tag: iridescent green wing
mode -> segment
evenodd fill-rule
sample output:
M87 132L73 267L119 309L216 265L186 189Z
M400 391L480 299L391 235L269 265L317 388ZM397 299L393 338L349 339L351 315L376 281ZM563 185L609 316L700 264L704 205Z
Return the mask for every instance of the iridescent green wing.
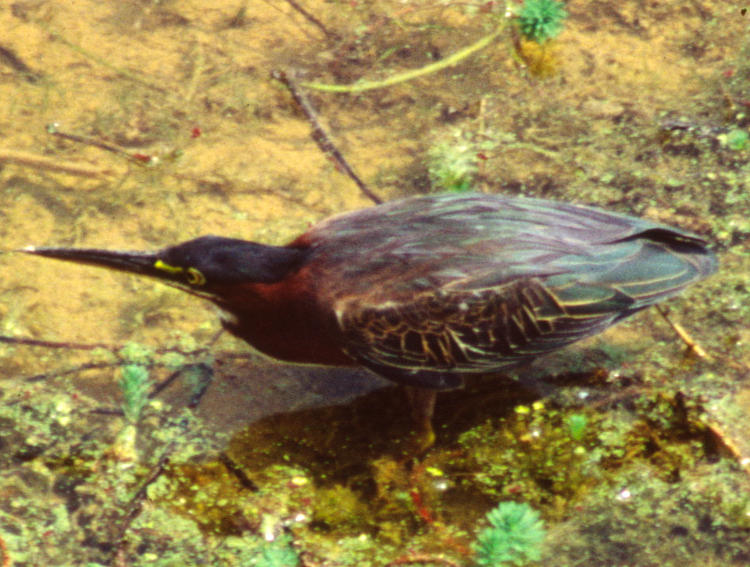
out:
M537 279L515 281L505 285L479 290L445 290L435 294L424 294L407 303L352 307L339 315L339 321L344 334L346 352L363 365L392 380L414 386L444 389L460 386L462 374L495 372L513 366L597 332L608 326L619 311L612 313L612 296L593 298L605 300L599 312L590 305L587 313L568 314L564 305Z
M539 249L547 252L546 261L537 260L532 266L503 262L494 267L489 257L484 264L454 265L455 279L436 289L428 290L415 286L415 292L409 300L370 302L365 298L340 302L336 311L348 354L362 364L392 380L416 386L442 389L460 386L460 374L494 372L514 366L602 331L616 322L656 302L679 292L687 285L702 277L707 269L706 249L694 243L685 243L674 233L642 236L590 247L582 252L550 252L551 247ZM369 295L370 299L389 296L376 289ZM532 277L521 277L522 273L534 273Z

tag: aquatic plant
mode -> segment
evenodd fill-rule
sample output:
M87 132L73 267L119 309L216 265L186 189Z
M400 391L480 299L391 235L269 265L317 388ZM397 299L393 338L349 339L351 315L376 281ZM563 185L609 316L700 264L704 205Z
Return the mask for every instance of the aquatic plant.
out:
M520 566L528 562L540 559L541 555L541 544L546 534L543 524L538 512L525 503L509 501L501 503L487 514L486 519L490 525L479 533L475 542L472 547L476 554L475 563L483 567L495 567L505 564Z
M748 141L750 138L750 134L745 130L738 128L734 128L724 135L719 137L720 142L726 145L730 149L736 151L740 151L749 147Z
M518 17L520 31L524 38L541 44L556 37L563 30L563 22L568 14L562 3L556 0L525 0Z
M496 145L494 141L488 140L481 142L475 141L472 135L460 129L454 129L449 136L435 143L428 151L428 172L434 189L440 191L463 192L473 188L475 179L478 174L483 152L492 150Z
M289 538L280 538L264 545L254 564L258 567L297 567L300 562L299 557L296 552L289 543Z
M127 421L132 424L136 423L139 419L142 411L149 401L148 394L150 378L148 369L144 366L139 364L125 364L121 370L122 376L118 383L123 395L123 402L121 407Z
M573 440L578 441L582 440L584 438L586 429L588 423L588 419L585 414L580 414L576 413L568 416L566 422L570 436Z

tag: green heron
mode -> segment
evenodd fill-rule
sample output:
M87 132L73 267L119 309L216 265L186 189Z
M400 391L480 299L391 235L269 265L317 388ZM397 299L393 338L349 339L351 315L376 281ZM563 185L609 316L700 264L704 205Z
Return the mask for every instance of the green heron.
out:
M412 197L328 218L282 247L217 236L204 236L154 252L130 252L56 247L26 248L29 253L150 276L212 302L223 311L222 326L263 353L285 361L326 365L360 365L408 388L417 422L431 442L431 418L436 391L460 387L463 375L492 373L512 367L596 333L655 303L676 294L717 270L717 258L698 236L661 224L590 207L538 199L462 193Z

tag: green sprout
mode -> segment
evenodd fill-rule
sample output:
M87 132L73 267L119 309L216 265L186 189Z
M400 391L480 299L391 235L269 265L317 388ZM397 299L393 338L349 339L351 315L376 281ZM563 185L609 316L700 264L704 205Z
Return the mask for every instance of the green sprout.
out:
M479 165L484 151L489 151L495 147L495 142L488 140L481 142L477 142L468 134L459 129L455 129L447 138L439 141L428 150L428 171L433 187L439 191L462 192L472 189L476 177L479 172Z
M122 409L126 419L129 423L134 424L138 422L143 409L148 403L149 399L148 395L149 387L149 374L148 370L145 366L137 364L127 364L122 367L122 376L118 383L120 387L123 397Z
M538 512L525 503L508 501L501 503L487 514L486 518L490 526L480 531L472 547L476 554L476 564L483 567L496 567L508 563L517 566L521 566L530 561L540 560L541 554L541 544L546 534L543 524Z
M571 414L566 420L570 436L573 440L578 441L583 440L588 422L586 415L582 414Z
M719 136L719 141L733 151L740 151L746 149L748 146L748 140L750 136L746 130L740 129L733 129L725 134Z
M263 546L261 553L254 564L258 567L297 567L300 563L299 557L293 547L290 546L288 538L279 538L277 541L269 542Z
M568 14L562 3L556 0L525 0L519 15L519 25L522 36L527 39L541 44L556 37L563 30L563 22Z

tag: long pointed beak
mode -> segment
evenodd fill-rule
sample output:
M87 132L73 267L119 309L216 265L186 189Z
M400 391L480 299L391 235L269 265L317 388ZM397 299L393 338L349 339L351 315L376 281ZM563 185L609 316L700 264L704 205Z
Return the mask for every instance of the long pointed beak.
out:
M133 274L148 276L165 281L174 281L169 272L156 267L157 259L157 253L152 252L120 251L97 249L71 248L61 247L38 247L31 246L18 250L21 252L83 264L107 268Z

